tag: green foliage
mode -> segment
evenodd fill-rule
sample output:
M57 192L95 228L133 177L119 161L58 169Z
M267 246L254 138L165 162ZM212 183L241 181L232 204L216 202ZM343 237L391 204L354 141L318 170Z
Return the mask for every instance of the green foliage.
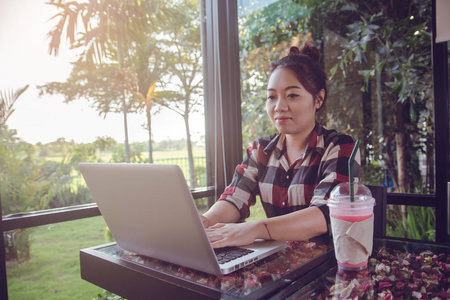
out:
M97 137L93 144L94 149L96 149L97 153L96 157L98 162L102 162L102 155L104 152L112 150L118 144L115 140L110 137Z
M2 133L0 144L0 188L3 213L8 214L22 212L42 208L40 200L45 193L44 188L46 184L42 177L41 173L43 162L35 157L34 147L30 144L24 142L17 138L15 130L9 130L4 126Z
M372 144L377 157L383 160L383 164L393 174L396 190L400 192L433 192L433 186L423 184L419 168L418 154L432 155L433 144L433 136L431 66L431 36L430 32L431 24L430 1L405 0L393 2L384 8L386 10L380 10L377 3L370 4L351 1L337 1L335 9L351 12L352 17L346 17L349 22L346 28L346 42L341 44L342 50L339 61L330 71L334 76L339 68L345 75L351 65L358 64L361 68L358 72L363 81L362 92L369 95L368 100L374 93L373 86L385 84L377 87L383 102L383 110L393 112L383 115L383 130L376 141L369 137L364 137L366 144ZM430 172L426 174L428 182L433 182L434 173ZM370 168L374 161L366 159L366 168ZM425 187L421 191L418 187Z
M261 9L258 0L252 3L249 10L240 15L240 41L242 90L243 144L245 148L256 137L273 133L273 127L266 116L264 98L270 62L284 55L290 45L300 45L303 39L312 38L322 51L322 63L327 74L331 75L328 85L328 101L318 116L318 121L327 127L348 133L363 141L362 153L363 183L382 185L386 172L391 172L395 192L434 193L434 160L434 133L431 55L431 0L410 0L384 1L334 0L298 0L293 1L278 1ZM431 236L429 222L413 224L411 219L415 211L403 215L391 215L401 221L392 221L392 234L397 234L395 225L403 223L403 218L419 229L419 234L407 233L411 236ZM421 173L419 160L426 157L425 163L428 167L425 174ZM284 5L290 8L280 10ZM406 230L404 225L399 231Z
M42 166L42 175L45 180L44 190L47 192L41 197L41 206L44 208L54 208L87 203L91 202L92 198L87 191L86 187L79 185L74 185L74 181L76 177L72 174L74 167L75 166L63 160L60 162L45 161Z
M92 201L92 197L85 186L73 175L74 165L67 159L63 159L59 162L46 160L37 156L37 152L34 146L24 142L16 137L16 131L10 130L4 125L0 142L0 189L3 215L12 214L65 206L87 203ZM17 230L5 234L6 250L9 258L23 260L29 258L30 241L28 239L28 230ZM56 153L60 153L60 147L53 147ZM61 139L60 144L66 145Z
M114 294L106 290L103 290L97 294L96 297L95 297L91 299L98 300L120 300L125 299L120 296Z
M389 236L403 238L431 241L435 241L435 223L436 221L434 208L428 207L396 206L389 206L387 213L387 235Z
M309 9L304 6L299 5L292 1L278 1L260 10L251 11L255 8L249 6L247 11L241 12L241 17L239 21L240 29L239 36L241 71L241 95L242 119L246 121L243 124L243 145L244 149L256 138L260 136L272 134L275 130L268 117L265 109L266 89L266 84L270 66L270 62L275 60L284 54L288 45L288 41L298 36L304 29L305 20L309 13ZM255 1L255 5L259 4Z
M380 174L385 175L384 172L383 166L378 162L380 161L374 161L370 168L364 168L363 171L361 178L360 177L361 182L364 182L364 184L373 185L382 185L384 180L384 176L380 176Z
M105 240L108 242L114 242L115 240L108 226L107 228L106 226L105 231Z
M31 229L16 229L11 231L5 232L3 233L5 245L5 259L8 261L13 261L22 262L28 260L30 257L30 241L29 237Z
M64 139L66 138L60 138L53 142L51 142L46 144L38 143L35 148L38 149L38 156L42 158L51 156L58 157L64 157L68 155L69 155L70 149L74 146L74 142L69 142Z
M295 1L278 1L260 9L251 6L251 4L240 11L240 25L241 27L239 35L242 54L243 53L245 57L251 51L261 47L266 47L268 50L271 46L279 44L291 38L303 30L303 25L302 20L310 15L310 9L306 6L297 4ZM257 0L254 4L258 5Z
M78 60L73 66L71 73L66 82L52 82L37 87L40 91L40 96L48 95L61 94L65 96L65 102L70 102L75 100L84 99L88 100L100 115L106 116L109 112L122 113L122 93L120 89L114 88L113 82L113 75L117 69L117 64L110 63L108 64L95 64L90 61L86 61Z
M165 139L167 140L163 140L154 144L154 150L157 151L164 151L181 150L186 148L186 139L181 139L177 140Z
M26 91L29 86L30 85L26 85L26 86L15 91L3 92L5 91L0 91L0 135L1 133L2 128L6 123L7 119L11 116L14 111L14 104L20 96L21 95Z
M130 145L130 162L133 163L148 163L148 157L143 157L143 155L142 155L145 150L146 145L143 143L134 143ZM125 157L125 150L122 144L117 144L114 148L112 155L111 162L119 163L123 163L126 162Z

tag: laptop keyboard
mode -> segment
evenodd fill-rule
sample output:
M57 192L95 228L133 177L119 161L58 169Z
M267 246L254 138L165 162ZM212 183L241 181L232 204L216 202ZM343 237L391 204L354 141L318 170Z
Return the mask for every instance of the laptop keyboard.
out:
M239 258L247 254L254 252L254 250L237 247L226 247L222 248L215 248L214 251L218 260L219 264L223 264L235 259Z

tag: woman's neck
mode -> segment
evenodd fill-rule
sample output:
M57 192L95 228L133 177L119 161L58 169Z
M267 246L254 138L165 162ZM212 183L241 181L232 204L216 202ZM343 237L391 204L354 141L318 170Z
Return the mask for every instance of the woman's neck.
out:
M312 133L309 133L309 134L305 136L295 135L286 134L286 149L289 162L291 164L293 163L305 153L309 140L310 134Z
M303 137L297 135L293 136L295 135L286 134L286 145L287 149L293 150L294 149L300 150L304 150L308 144L309 136Z

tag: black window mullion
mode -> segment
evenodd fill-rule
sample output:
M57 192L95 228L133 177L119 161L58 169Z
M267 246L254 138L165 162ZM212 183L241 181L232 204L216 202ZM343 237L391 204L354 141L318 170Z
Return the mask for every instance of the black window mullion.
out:
M1 219L0 222L0 231L1 235L0 240L0 299L8 299L7 277L6 268L6 258L4 238L4 223ZM0 214L2 214L1 197L0 195Z
M432 44L433 76L435 123L435 150L436 190L435 194L436 198L436 242L445 242L448 237L448 219L449 209L448 205L447 183L449 180L447 173L447 169L449 166L449 110L448 101L449 97L448 90L448 51L446 42L435 43L436 31L436 0L432 0L432 7L433 11L432 16L433 20L432 33Z

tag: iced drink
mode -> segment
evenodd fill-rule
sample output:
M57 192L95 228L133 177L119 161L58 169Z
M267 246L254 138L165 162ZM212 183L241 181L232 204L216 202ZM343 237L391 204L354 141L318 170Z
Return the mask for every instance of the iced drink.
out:
M354 190L353 197L350 194L350 185L347 183L341 183L332 190L328 204L330 210L331 228L332 230L335 253L339 269L346 271L356 271L364 269L367 267L368 258L372 252L373 238L373 208L375 201L371 194L370 190L364 185L356 183L353 186Z

